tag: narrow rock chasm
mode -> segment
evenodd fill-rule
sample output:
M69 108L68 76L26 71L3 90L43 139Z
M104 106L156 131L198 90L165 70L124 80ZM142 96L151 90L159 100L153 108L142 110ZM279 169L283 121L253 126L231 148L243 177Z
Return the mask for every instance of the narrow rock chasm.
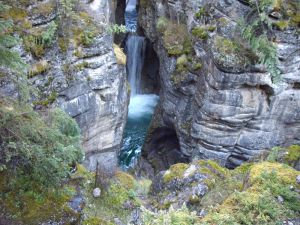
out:
M154 110L159 98L157 94L159 91L158 79L159 69L159 63L158 58L153 50L150 42L144 37L137 34L137 2L134 0L127 1L125 12L125 24L128 32L123 40L125 52L127 57L126 67L128 84L130 91L130 100L127 124L125 129L122 147L119 156L119 163L122 168L126 170L127 169L135 166L140 154Z

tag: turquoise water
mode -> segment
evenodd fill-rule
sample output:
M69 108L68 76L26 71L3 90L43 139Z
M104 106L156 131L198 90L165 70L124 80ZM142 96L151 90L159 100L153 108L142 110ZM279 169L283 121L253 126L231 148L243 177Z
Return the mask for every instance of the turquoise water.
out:
M123 142L119 158L119 163L121 167L125 170L129 168L133 168L136 164L137 161L140 156L145 137L153 114L154 109L159 99L158 95L151 94L149 95L138 95L132 96L130 101L128 118L124 134Z
M148 128L150 124L154 109L158 101L159 96L152 94L142 94L141 86L142 70L144 64L145 46L145 38L137 35L132 34L127 37L126 43L127 65L126 64L127 72L127 79L130 84L131 94L129 107L128 118L124 133L123 141L119 157L119 163L120 167L126 170L135 166L137 161L141 154L141 151ZM137 23L136 0L130 0L125 13L125 18L127 30L133 33L136 31Z

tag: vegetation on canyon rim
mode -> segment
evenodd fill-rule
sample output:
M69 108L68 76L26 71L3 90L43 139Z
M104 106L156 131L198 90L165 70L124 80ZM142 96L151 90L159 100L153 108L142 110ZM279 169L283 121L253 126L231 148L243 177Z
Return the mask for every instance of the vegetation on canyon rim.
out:
M27 224L36 224L51 220L58 221L62 218L73 218L64 223L78 221L83 225L114 224L116 216L125 223L131 215L132 209L141 209L141 224L172 224L176 225L205 224L281 224L284 219L300 217L299 185L296 181L299 172L294 169L300 161L300 148L297 144L286 148L274 148L265 159L247 163L231 171L212 161L199 161L193 162L201 174L208 176L203 181L210 191L201 198L192 199L180 208L173 207L171 201L161 206L156 197L151 195L150 180L138 180L126 173L117 170L108 177L108 181L102 188L103 192L100 198L94 198L91 193L97 184L97 174L87 171L80 163L83 157L80 145L80 131L76 122L60 109L49 109L38 112L33 110L28 100L33 91L27 80L45 73L51 68L51 62L44 59L47 50L57 44L61 53L66 53L73 48L75 57L84 59L83 47L90 46L101 30L86 12L82 11L75 13L75 5L73 0L60 0L58 19L41 28L33 27L28 18L28 11L18 5L10 7L0 2L0 76L11 79L18 88L18 101L0 97L0 217L4 215L15 221ZM273 76L273 81L278 81L277 57L269 36L273 28L283 30L290 26L299 25L299 16L295 11L294 1L275 1L278 11L290 9L291 13L285 13L281 21L271 24L265 16L265 11L274 1L263 0L258 6L258 17L249 25L242 25L241 34L252 50L258 55L257 62L265 64ZM193 39L189 37L186 25L175 23L167 18L162 17L158 20L156 28L162 35L162 40L169 55L176 58L176 70L171 79L174 84L179 84L188 72L198 72L203 66L196 56L192 46L193 41L208 41L210 33L217 28L213 25L192 28ZM171 166L163 176L164 185L183 179L191 164L180 163ZM223 37L217 37L215 41L217 49L226 56L237 55L242 47L238 43ZM56 6L55 1L48 1L42 2L32 10L46 17L52 14ZM82 215L70 209L69 202L73 197L80 194L84 196L86 203ZM32 104L45 108L57 99L57 91L51 90L48 95L37 99ZM36 60L29 66L23 62L17 51L12 50L22 42L25 49ZM73 70L83 70L91 65L84 61L74 66L67 62L64 66L66 75L71 76ZM126 65L126 57L119 46L113 45L118 64ZM124 32L124 27L114 26L109 28L112 33ZM207 215L202 218L194 212L200 209L207 209ZM195 16L199 19L208 13L202 7ZM32 0L22 0L22 4L29 6ZM168 190L158 197L162 198L171 191ZM140 3L149 6L150 2L145 0ZM71 167L76 167L76 173L71 173ZM160 211L154 212L150 208L156 208ZM283 202L278 201L279 196L283 198Z
M243 40L242 43L239 39L233 40L228 40L233 42L238 48L235 54L237 58L243 58L243 53L246 53L249 57L249 52L251 52L252 58L247 59L255 63L259 63L264 65L270 73L273 81L275 83L279 82L281 78L280 75L281 73L278 67L278 57L276 52L276 48L273 42L274 36L274 29L286 30L289 27L299 27L299 4L293 0L288 1L272 0L264 0L260 1L248 1L248 3L253 9L249 16L242 20L238 21L238 32ZM164 45L169 55L178 57L182 57L184 54L188 55L192 53L191 42L187 29L184 24L179 23L175 21L171 21L164 17L160 17L157 22L157 31L163 34ZM214 32L216 28L213 24L204 24L206 25L194 27L191 32L194 37L202 41L208 41L210 32ZM194 17L199 20L210 21L209 7L201 7ZM174 83L182 82L184 73L180 73L185 66L185 64L178 64L177 70L172 78ZM280 21L273 22L268 15L270 9L283 15ZM202 64L199 62L194 62L198 65ZM245 48L251 51L243 51ZM187 66L185 68L189 68L192 66ZM189 71L185 69L184 72Z

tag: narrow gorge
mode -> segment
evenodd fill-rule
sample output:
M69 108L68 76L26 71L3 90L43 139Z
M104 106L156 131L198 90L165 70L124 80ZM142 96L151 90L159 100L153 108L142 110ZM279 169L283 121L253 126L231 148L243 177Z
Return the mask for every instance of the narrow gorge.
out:
M264 225L300 225L300 4L299 0L51 0L1 0L0 5L0 225L112 225L223 225Z

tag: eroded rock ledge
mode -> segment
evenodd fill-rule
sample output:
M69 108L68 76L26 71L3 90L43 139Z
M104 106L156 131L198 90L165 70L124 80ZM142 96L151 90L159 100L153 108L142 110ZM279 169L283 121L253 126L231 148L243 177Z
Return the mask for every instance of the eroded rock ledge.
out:
M139 8L139 21L141 30L153 44L160 61L161 100L153 120L151 128L143 152L143 156L157 171L167 168L171 163L161 161L173 147L153 145L153 138L158 139L156 131L163 129L172 129L178 139L180 154L169 156L169 162L179 161L178 156L191 159L213 159L229 167L234 167L274 146L300 143L300 100L299 81L300 77L299 36L295 27L288 27L282 30L274 28L274 44L276 45L282 81L276 84L272 83L270 73L263 67L254 63L256 55L247 54L247 49L239 49L235 52L235 46L240 41L236 40L237 28L237 21L241 18L245 18L251 10L250 6L238 0L226 1L175 0L171 1L142 1ZM173 38L179 40L176 35L184 30L191 39L191 46L180 46L187 49L182 49L171 46Z

